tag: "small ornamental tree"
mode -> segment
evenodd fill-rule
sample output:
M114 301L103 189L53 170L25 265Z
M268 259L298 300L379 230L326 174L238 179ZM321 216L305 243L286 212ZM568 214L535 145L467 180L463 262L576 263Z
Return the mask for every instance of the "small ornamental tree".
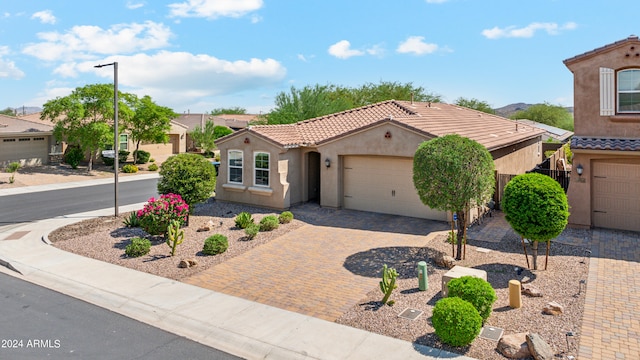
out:
M421 144L414 155L413 168L413 183L422 202L431 208L442 211L450 211L457 214L458 231L456 260L462 259L462 244L466 234L467 220L466 212L473 206L487 203L492 196L495 184L494 177L494 163L491 155L484 146L473 140L452 134L430 140Z
M158 182L158 191L161 195L170 193L179 194L182 198L189 206L190 212L193 212L193 206L198 203L206 201L211 195L215 189L216 181L216 175L215 166L209 161L200 155L184 153L169 157L161 166L159 173L161 177Z
M545 270L547 265L550 240L561 234L567 224L569 215L567 197L559 183L548 176L536 173L529 173L516 176L505 186L502 207L506 219L512 227L523 239L523 249L529 265L524 238L532 240L533 269L538 270L537 262L538 242L547 242L547 258L545 262Z

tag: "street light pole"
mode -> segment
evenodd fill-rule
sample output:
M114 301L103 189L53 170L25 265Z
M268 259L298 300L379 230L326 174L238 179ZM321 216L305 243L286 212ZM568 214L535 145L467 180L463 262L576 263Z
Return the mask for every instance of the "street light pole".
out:
M118 62L112 62L114 63L96 65L95 68L99 68L107 66L113 66L114 70L114 201L115 217L119 217L118 194L118 184L119 162L119 144L118 121Z

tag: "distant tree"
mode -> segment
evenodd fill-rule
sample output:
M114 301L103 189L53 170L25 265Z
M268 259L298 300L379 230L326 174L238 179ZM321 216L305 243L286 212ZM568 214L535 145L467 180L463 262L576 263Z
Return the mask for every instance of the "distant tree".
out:
M207 120L205 124L204 128L198 125L189 134L193 141L195 146L202 149L206 153L213 151L216 147L214 142L215 138L215 123L211 120Z
M214 139L218 139L219 138L230 134L233 133L233 130L225 126L215 126L214 129Z
M149 95L135 101L134 107L135 113L129 120L126 125L130 133L132 139L135 143L134 160L134 164L137 163L137 158L140 142L167 143L168 139L168 133L171 128L171 119L178 116L172 109L155 104Z
M70 95L47 101L44 105L40 119L49 120L55 123L54 134L57 140L64 140L71 145L77 145L84 153L89 152L89 162L88 171L92 170L93 162L98 150L109 144L114 144L113 127L114 109L113 102L114 94L112 85L106 84L94 84L76 88ZM127 123L133 114L126 102L131 99L131 95L124 96L119 94L119 118L123 123Z
M457 237L457 252L456 259L460 260L462 256L462 245L466 235L467 219L467 211L473 206L487 203L492 196L495 184L494 177L494 164L492 156L484 146L475 141L455 134L451 134L424 142L419 146L414 156L413 167L413 183L423 204L440 211L451 211L457 215L458 232Z
M293 123L338 112L387 100L411 100L429 102L441 102L440 95L427 93L422 87L414 87L411 83L403 84L395 82L382 82L378 84L369 83L357 88L351 88L333 85L324 85L306 86L301 89L291 88L289 93L282 92L275 97L275 108L267 117L268 124L280 124Z
M455 102L456 105L480 111L491 114L496 114L495 110L486 102L474 98L470 99L459 97Z
M574 129L573 116L567 109L561 106L553 105L547 103L539 104L533 105L524 110L519 111L510 117L512 119L526 119L571 131Z
M561 234L567 224L569 215L567 198L565 192L558 182L548 176L536 173L529 173L516 176L505 186L502 207L506 219L517 234L521 235L526 256L526 247L524 243L525 238L532 241L533 270L537 270L538 242L547 242L547 258L550 240ZM527 256L527 266L529 264Z
M236 114L240 115L242 114L246 114L246 109L239 107L234 107L230 108L217 108L212 110L211 113L212 116L227 114Z
M8 107L5 109L0 111L0 114L5 115L11 116L15 116L16 115L14 110Z

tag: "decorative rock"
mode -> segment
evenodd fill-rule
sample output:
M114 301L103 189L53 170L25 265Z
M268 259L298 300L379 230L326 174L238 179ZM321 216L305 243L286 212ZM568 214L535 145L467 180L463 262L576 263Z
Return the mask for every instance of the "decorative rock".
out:
M525 285L523 285L522 288L521 293L527 296L532 297L541 297L543 296L541 292L536 288L531 286Z
M549 302L543 309L543 314L550 315L555 315L553 316L559 315L563 313L563 306L559 304L556 302Z
M527 342L526 337L527 333L516 333L502 336L497 345L497 350L504 356L508 358L515 359L525 358L531 356Z
M180 268L188 268L189 266L189 262L186 260L181 260L178 266Z
M204 226L199 228L195 231L200 232L204 232L209 231L211 230L211 226Z
M529 350L531 354L535 360L550 360L554 359L554 354L550 346L542 339L540 335L534 333L530 333L526 335L526 339L528 346Z
M198 264L197 260L193 258L185 260L188 262L189 266L190 267L197 266Z
M436 256L434 260L436 265L442 267L446 267L444 268L451 269L455 264L455 260L453 257L443 254L445 253L439 252Z

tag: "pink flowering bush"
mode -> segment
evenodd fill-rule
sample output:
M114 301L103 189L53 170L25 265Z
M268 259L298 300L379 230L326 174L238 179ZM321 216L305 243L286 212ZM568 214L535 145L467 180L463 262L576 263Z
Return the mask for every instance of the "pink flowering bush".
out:
M137 216L140 220L140 225L142 229L151 235L164 235L171 221L176 220L182 225L186 223L189 212L189 205L184 201L180 195L171 193L162 195L157 199L151 197L142 209L137 212Z

